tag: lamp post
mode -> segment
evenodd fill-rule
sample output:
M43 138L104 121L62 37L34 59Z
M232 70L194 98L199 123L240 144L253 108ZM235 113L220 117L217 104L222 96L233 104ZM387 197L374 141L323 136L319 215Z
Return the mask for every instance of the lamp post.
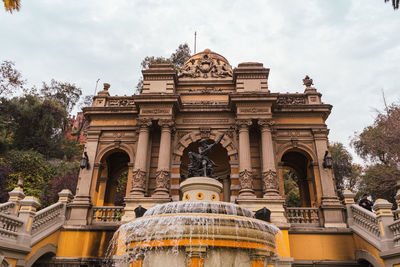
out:
M90 165L89 164L89 159L87 153L88 152L84 152L84 156L80 159L80 168L83 169L85 169L83 168L89 169Z
M332 169L333 165L333 160L331 156L330 156L328 151L326 151L324 156L323 163L323 167L325 168Z

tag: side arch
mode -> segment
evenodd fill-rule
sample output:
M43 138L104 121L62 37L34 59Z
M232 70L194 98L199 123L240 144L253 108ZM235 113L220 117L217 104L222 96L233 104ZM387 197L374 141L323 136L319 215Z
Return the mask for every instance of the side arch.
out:
M304 144L300 143L298 143L295 145L292 143L290 142L283 145L279 148L277 152L277 156L278 162L281 161L281 160L283 156L287 151L292 150L302 153L306 156L309 156L311 160L313 163L317 162L317 157L314 151L308 146Z
M368 261L370 263L375 267L383 267L383 266L379 260L368 252L364 250L357 250L355 253L355 257L357 261L358 262L364 260Z
M183 136L177 143L177 144L174 149L173 154L173 160L175 163L179 162L183 154L183 151L192 143L199 141L202 137L200 131L195 130ZM235 160L237 160L238 156L238 152L236 147L233 142L233 141L229 136L225 135L221 142L222 147L224 147L227 151L230 161ZM212 130L208 138L209 139L216 141L222 133L222 132Z
M123 143L120 143L116 144L111 144L101 149L97 154L95 160L95 164L98 163L100 163L103 158L109 153L119 149L127 153L130 159L130 161L128 162L133 163L134 161L134 153L133 148Z
M47 244L37 250L35 254L31 256L24 266L29 267L30 267L41 257L46 254L51 254L56 255L57 248L55 245L51 244Z

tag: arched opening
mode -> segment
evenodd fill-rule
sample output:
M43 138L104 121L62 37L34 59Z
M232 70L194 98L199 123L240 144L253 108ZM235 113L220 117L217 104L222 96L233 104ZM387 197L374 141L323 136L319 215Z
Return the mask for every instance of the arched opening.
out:
M128 164L130 161L129 155L124 151L120 149L116 149L106 154L101 161L101 170L99 176L98 183L96 189L98 196L96 206L119 206L123 205L123 200L125 196L128 176Z
M214 167L214 173L216 174L217 178L223 185L223 191L221 194L220 198L227 202L231 201L230 200L230 175L231 171L230 168L229 157L227 151L221 144L217 144L209 154L209 159L216 163L217 167ZM182 157L181 156L180 173L181 181L185 180L188 176L189 152L193 152L198 153L199 141L192 143L184 149ZM215 142L209 139L206 143L211 144Z
M360 267L373 267L375 266L368 261L364 259L360 259L359 261L358 259L358 263Z
M292 149L285 152L280 160L283 164L283 171L282 171L284 182L286 201L287 206L308 207L316 207L318 201L317 201L315 181L313 173L311 157L304 151L295 149Z
M38 267L51 266L51 262L53 258L54 256L55 258L55 254L51 252L49 252L44 254L40 257L33 263L32 267Z

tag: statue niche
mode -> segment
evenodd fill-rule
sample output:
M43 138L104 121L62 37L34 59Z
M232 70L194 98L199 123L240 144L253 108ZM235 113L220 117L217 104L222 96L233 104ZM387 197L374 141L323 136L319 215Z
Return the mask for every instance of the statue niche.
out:
M206 139L202 139L198 142L199 146L198 149L198 153L194 152L188 152L189 159L188 170L188 178L193 177L203 177L218 178L214 171L214 167L219 167L214 161L209 158L210 153L212 153L213 148L220 143L223 138L225 134L224 132L215 143L209 144L209 141Z

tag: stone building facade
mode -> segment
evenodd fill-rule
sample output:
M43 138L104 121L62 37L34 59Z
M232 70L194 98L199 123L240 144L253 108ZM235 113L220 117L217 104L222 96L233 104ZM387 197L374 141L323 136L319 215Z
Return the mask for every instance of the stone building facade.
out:
M282 235L277 242L276 266L359 266L360 262L368 262L380 267L386 262L399 262L390 251L396 243L396 230L400 234L400 222L393 223L387 202L376 205L377 214L366 215L354 205L353 194L345 192L345 205L338 200L328 148L328 130L326 122L333 106L322 102L320 93L314 88L312 79L307 76L303 79L304 93L277 93L268 87L269 70L262 63L250 62L241 63L234 69L223 56L207 49L192 56L179 71L169 64L156 64L143 71L143 87L140 94L129 96L112 96L109 83L94 98L93 105L84 109L84 116L89 122L85 152L87 163L81 170L74 200L65 190L60 196L60 202L40 213L33 212L30 216L35 233L30 232L30 222L26 229L32 237L31 245L19 256L8 256L8 261L13 267L43 262L57 266L96 266L105 256L110 238L121 223L133 220L137 206L149 208L157 204L182 200L180 185L188 176L189 152L197 151L201 138L212 144L225 132L222 142L216 146L209 158L217 164L214 170L223 187L219 198L226 202L236 203L253 211L266 207L271 211L271 222L280 228ZM301 201L298 207L287 207L284 180L288 172L295 175ZM36 210L35 200L24 201L23 191L13 190L8 207L18 209L22 204ZM14 224L26 227L22 221L15 219Z

